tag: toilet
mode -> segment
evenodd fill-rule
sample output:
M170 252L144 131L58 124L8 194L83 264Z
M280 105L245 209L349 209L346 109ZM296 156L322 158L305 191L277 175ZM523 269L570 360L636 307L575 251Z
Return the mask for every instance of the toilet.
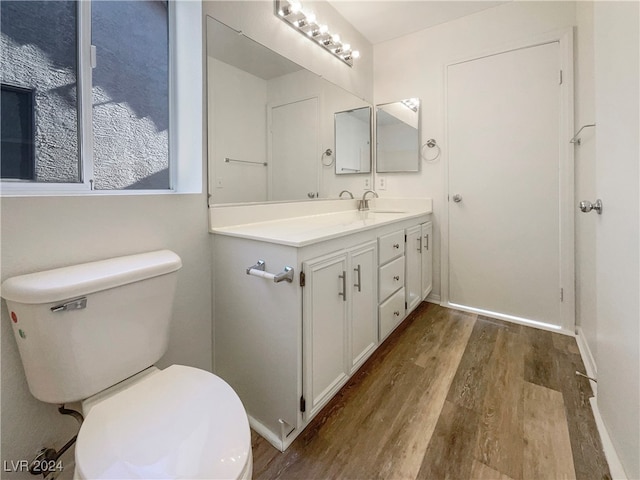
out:
M77 437L75 452L75 479L250 479L252 472L251 440L247 415L238 396L228 384L211 372L175 364L161 370L154 365L167 350L177 272L182 266L179 256L168 249L72 266L10 278L2 283L2 296L6 299L13 329L31 393L41 401L54 404L81 402L84 419Z

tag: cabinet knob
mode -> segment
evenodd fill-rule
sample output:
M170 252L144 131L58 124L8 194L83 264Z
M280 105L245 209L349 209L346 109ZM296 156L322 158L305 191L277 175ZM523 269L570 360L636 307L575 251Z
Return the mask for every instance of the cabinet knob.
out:
M397 243L395 244L393 244L393 248L395 249L399 249L400 247L401 246Z
M400 279L400 277L399 276L395 276L392 278L396 281L399 281Z
M400 312L398 311L394 311L394 315L397 316L401 315L400 314Z

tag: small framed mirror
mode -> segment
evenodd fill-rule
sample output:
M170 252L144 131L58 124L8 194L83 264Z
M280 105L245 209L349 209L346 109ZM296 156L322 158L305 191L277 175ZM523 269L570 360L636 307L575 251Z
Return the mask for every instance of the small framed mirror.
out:
M419 172L420 126L420 100L415 97L391 103L376 105L376 171L380 173L395 172Z
M335 140L335 162L336 174L340 175L344 174L371 173L372 154L371 141L372 110L369 106L335 113L334 118Z

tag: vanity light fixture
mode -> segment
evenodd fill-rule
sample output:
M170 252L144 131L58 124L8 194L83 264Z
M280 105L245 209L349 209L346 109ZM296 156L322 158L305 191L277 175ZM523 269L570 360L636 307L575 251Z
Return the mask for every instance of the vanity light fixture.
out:
M408 108L415 112L417 112L419 107L419 102L420 102L418 98L408 98L410 99L405 99L400 102Z
M352 50L350 44L342 42L339 35L330 33L328 26L324 24L319 23L314 13L303 8L301 3L296 0L275 0L275 11L277 16L289 25L315 42L327 51L351 67L353 66L354 60L360 57L358 50Z

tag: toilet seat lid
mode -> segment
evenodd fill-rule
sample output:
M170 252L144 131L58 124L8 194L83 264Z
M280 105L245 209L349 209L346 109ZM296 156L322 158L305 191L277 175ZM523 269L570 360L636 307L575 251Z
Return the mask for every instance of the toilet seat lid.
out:
M92 407L81 427L76 446L76 469L81 478L100 479L143 478L147 479L182 478L239 478L251 453L250 432L246 413L238 396L228 384L218 377L206 371L190 367L174 365L149 376Z

